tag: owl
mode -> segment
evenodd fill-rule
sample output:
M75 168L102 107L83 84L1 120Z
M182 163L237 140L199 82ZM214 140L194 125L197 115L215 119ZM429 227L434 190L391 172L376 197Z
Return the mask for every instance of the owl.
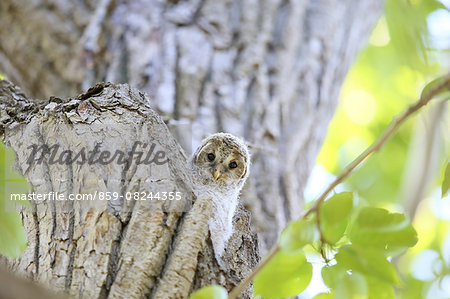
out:
M201 145L197 149L189 160L189 165L192 172L194 187L194 192L197 197L206 197L211 198L213 205L213 213L208 223L212 242L216 259L220 263L227 241L231 237L233 230L232 220L238 203L240 192L249 174L250 162L250 157L248 149L243 140L227 133L216 133L203 140Z

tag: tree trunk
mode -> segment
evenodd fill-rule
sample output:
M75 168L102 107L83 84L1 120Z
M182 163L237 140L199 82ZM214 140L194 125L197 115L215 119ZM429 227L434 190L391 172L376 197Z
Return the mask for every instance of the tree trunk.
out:
M33 103L7 81L0 81L2 131L5 144L12 147L17 154L16 168L30 181L33 194L49 194L46 201L41 200L31 201L33 209L22 208L21 213L28 235L29 246L20 259L5 262L10 269L61 292L69 292L72 296L82 298L142 298L151 294L156 298L185 298L193 288L216 282L230 289L246 276L259 260L255 240L249 229L249 218L242 209L236 215L235 230L224 257L225 267L220 267L215 260L210 242L203 248L207 237L210 199L193 199L191 177L184 154L161 119L148 105L148 100L143 94L124 85L99 84L80 96L63 100L56 98L47 103ZM112 156L118 151L124 153L124 160L101 158L106 151ZM146 163L139 163L136 156L139 151L144 153ZM172 199L162 200L163 192L172 193ZM84 200L74 200L73 195L84 196ZM69 200L54 200L59 194ZM14 183L6 181L6 188L12 188ZM43 146L48 146L49 150L45 155ZM136 142L141 142L133 153ZM67 150L73 151L69 157Z
M168 123L188 154L206 135L219 131L226 131L245 138L251 144L252 160L251 176L241 196L243 204L251 213L253 231L257 232L262 254L271 247L288 221L299 216L302 210L303 190L337 103L340 87L347 71L382 10L382 0L313 0L297 1L275 0L109 1L48 1L2 0L0 4L0 70L32 97L47 98L52 95L63 98L77 94L100 81L125 82L149 95L151 107ZM142 203L130 206L126 201L117 206L107 202L92 215L83 210L73 219L57 211L55 207L38 203L32 216L23 217L31 243L23 258L14 264L16 271L27 273L42 281L56 280L59 287L78 294L106 297L132 288L138 298L142 294L154 294L166 263L169 242L180 227L186 207L176 212L166 213L163 206L158 207L159 216L133 213ZM105 145L116 142L126 149L131 146L123 136L132 136L136 140L155 139L172 158L172 169L165 169L166 177L177 178L168 187L190 194L190 186L183 169L184 156L155 113L145 107L143 98L136 90L126 97L128 87L108 85L105 94L116 88L125 95L111 103L80 96L75 104L55 102L46 111L43 104L36 103L43 118L56 119L68 111L75 112L63 118L82 128L84 142L102 139ZM138 174L128 174L119 168L106 170L109 184L86 186L75 182L56 185L51 177L81 178L84 172L57 174L59 170L48 168L34 174L35 178L45 178L44 182L33 187L40 191L58 190L80 192L82 188L123 192L141 189ZM241 209L241 240L250 254L236 251L248 267L232 278L209 262L214 259L210 252L199 254L193 288L214 280L229 287L256 262L255 243L246 225L250 217ZM93 105L98 119L110 119L118 134L109 134L84 124L94 121L82 115L87 101ZM39 134L55 141L58 135L67 147L81 141L79 136L54 124ZM41 125L36 117L22 129L32 136ZM6 137L22 159L20 135ZM126 281L129 273L139 276L142 284ZM102 168L93 168L91 175L96 179L104 175ZM137 261L130 258L145 251L153 254ZM154 132L146 122L150 117L158 124ZM87 227L91 240L79 241ZM94 243L98 235L109 242ZM186 127L191 128L192 137L186 137ZM30 118L19 114L21 124ZM138 221L149 217L155 221ZM120 110L121 117L112 113Z

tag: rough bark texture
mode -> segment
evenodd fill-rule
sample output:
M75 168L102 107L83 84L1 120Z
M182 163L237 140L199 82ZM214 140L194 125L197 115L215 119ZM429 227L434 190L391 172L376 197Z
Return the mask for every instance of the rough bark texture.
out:
M135 1L115 0L51 1L1 0L0 5L0 71L34 97L45 98L54 95L62 98L76 94L100 81L127 83L150 95L152 107L171 125L187 124L192 127L192 139L179 140L187 152L196 147L202 138L213 132L226 131L242 137L252 145L252 172L241 197L245 208L251 211L253 230L258 232L260 249L263 253L272 246L287 222L301 214L303 190L337 103L339 90L349 66L366 40L382 9L382 0L199 0L181 1L141 0ZM172 216L166 229L171 232L172 226L179 218ZM108 225L122 227L123 223L113 219ZM198 273L194 276L197 283L205 280ZM50 222L49 228L39 232L52 235ZM96 273L108 273L109 269L96 269ZM54 250L55 242L44 245ZM208 253L201 258L211 259ZM23 219L32 223L36 219Z
M192 125L193 141L188 143L195 147L204 136L219 131L226 131L243 137L253 145L253 171L243 199L245 207L253 213L253 226L259 234L263 252L273 245L280 231L289 220L300 215L302 208L302 193L336 105L340 87L349 65L366 39L382 9L382 0L307 0L303 1L265 0L117 1L45 1L5 0L0 2L0 70L32 96L46 98L52 95L63 97L77 94L99 81L124 82L149 94L154 108L167 119Z
M98 197L92 201L32 201L33 209L22 208L21 213L26 230L29 246L19 260L2 261L13 271L60 292L67 292L78 298L143 298L152 294L157 298L185 298L192 290L208 283L211 279L194 283L194 275L211 278L211 260L204 259L197 266L199 251L204 250L202 256L210 254L213 250L210 244L204 248L208 230L207 222L211 215L209 199L197 199L190 207L193 198L191 180L185 155L159 116L150 108L148 98L125 85L100 84L80 96L63 100L54 98L49 102L28 101L21 92L6 81L0 81L0 120L5 144L12 147L17 154L16 167L31 184L33 192L43 194L53 191L65 194L91 194ZM58 144L61 148L54 162L65 149L73 149L76 154L83 147L88 152L100 144L99 151L109 150L114 153L117 149L129 153L135 141L154 144L167 155L168 164L136 164L136 157L128 168L124 164L112 163L104 164L72 163L68 165L52 162L51 153L40 163L37 159L28 164L31 151L30 145ZM226 276L235 278L223 284L230 290L255 266L258 259L256 241L249 229L249 217L242 217L243 224L237 227L231 242L226 251L234 261L225 269L213 264L216 281ZM126 200L128 192L172 192L180 192L182 200L150 201ZM116 192L124 197L116 200L100 200L100 192ZM250 242L242 243L243 234ZM245 298L251 293L248 289Z

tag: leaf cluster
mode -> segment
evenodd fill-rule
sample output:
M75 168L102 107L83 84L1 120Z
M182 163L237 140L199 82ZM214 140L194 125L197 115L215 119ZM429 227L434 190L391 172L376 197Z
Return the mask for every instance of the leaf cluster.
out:
M318 249L318 253L323 254L322 248L329 248L323 257L326 264L322 269L322 279L330 289L330 293L320 294L315 298L394 298L394 285L400 285L399 276L392 262L392 258L400 254L417 242L417 234L405 215L400 213L391 213L385 209L374 207L355 208L352 192L337 193L323 203L317 213L310 216L291 223L282 233L279 245L281 249L277 254L259 274L254 281L254 289L255 295L265 298L284 298L298 295L309 285L312 275L312 265L308 260L304 249L308 244Z

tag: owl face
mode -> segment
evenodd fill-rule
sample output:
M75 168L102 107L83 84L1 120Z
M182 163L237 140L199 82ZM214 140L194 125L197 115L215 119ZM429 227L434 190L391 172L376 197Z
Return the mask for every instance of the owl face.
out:
M205 175L207 180L211 183L220 185L225 184L229 185L233 183L244 182L248 174L249 155L246 147L242 141L230 134L223 133L219 133L211 136L205 140L202 145L197 151L194 157L194 165L203 170L203 174Z

